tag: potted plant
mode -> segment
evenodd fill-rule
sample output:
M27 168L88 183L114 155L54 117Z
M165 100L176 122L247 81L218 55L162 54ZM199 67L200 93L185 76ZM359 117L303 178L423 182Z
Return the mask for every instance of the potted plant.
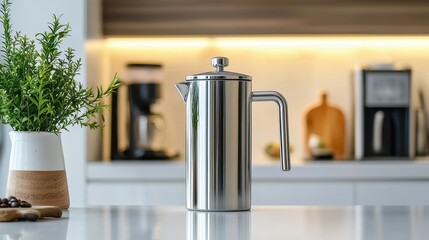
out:
M75 58L75 50L71 48L62 51L61 47L63 40L70 34L70 25L60 23L60 18L54 15L53 20L48 26L49 30L36 34L34 39L12 30L10 15L10 8L11 4L9 0L3 0L0 7L1 21L4 30L2 38L0 72L0 119L2 123L10 125L13 130L10 134L12 145L7 190L6 195L24 199L35 205L52 205L67 209L69 205L69 196L60 135L62 131L67 131L68 127L78 125L92 129L103 129L104 121L101 111L109 106L102 99L109 95L119 87L119 80L116 74L113 80L105 91L100 86L95 91L91 88L86 88L74 78L81 68L81 60ZM101 122L96 120L101 113Z

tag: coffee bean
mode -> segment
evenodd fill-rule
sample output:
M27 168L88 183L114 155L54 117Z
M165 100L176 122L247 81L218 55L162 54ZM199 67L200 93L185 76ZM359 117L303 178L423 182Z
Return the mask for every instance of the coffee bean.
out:
M22 200L22 201L14 196L11 196L7 198L0 198L0 208L31 208L32 206L31 204L26 201Z
M20 203L20 207L25 208L30 208L31 207L31 203L30 205L29 203L25 201L21 201Z
M24 213L24 218L25 220L33 222L37 220L39 217L37 214L29 213L25 214Z

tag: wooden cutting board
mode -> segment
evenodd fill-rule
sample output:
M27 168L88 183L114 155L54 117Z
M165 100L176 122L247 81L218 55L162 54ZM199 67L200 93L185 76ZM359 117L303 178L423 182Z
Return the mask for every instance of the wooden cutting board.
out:
M312 156L311 150L308 144L310 135L313 134L317 135L321 141L325 143L327 149L332 151L335 159L343 159L345 152L345 118L343 112L338 108L328 104L328 97L327 93L323 92L320 97L320 101L314 107L310 107L305 113L304 122L304 144L307 155Z
M0 222L5 222L17 220L22 220L35 221L40 218L50 217L57 218L61 218L62 214L62 210L60 208L53 206L35 206L31 208L0 208Z

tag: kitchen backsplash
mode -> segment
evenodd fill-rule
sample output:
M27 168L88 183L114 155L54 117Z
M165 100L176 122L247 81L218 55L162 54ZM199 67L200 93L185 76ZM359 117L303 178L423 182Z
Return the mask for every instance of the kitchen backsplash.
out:
M337 106L344 112L346 121L346 148L347 156L351 157L352 152L353 96L353 71L358 65L374 63L398 63L412 68L413 94L421 87L429 100L429 38L398 38L393 39L372 37L368 38L340 38L332 40L307 37L294 39L282 38L237 38L227 41L212 39L205 40L191 39L177 41L173 38L158 42L154 39L139 44L139 40L106 40L102 43L103 53L102 76L112 76L116 71L121 76L125 75L126 64L131 62L146 63L159 63L163 65L164 75L162 97L156 109L164 115L167 127L165 144L170 148L179 150L183 160L185 147L185 107L173 84L184 80L185 76L202 72L211 71L210 59L215 56L227 56L231 65L225 70L243 73L253 77L253 90L275 90L283 94L287 99L289 107L290 131L291 144L294 145L293 160L302 159L304 155L303 140L303 114L308 107L318 101L320 91L328 92L330 103ZM279 138L277 110L274 103L253 103L253 131L252 135L253 147L253 161L260 162L269 159L265 154L264 149L268 142L276 142Z

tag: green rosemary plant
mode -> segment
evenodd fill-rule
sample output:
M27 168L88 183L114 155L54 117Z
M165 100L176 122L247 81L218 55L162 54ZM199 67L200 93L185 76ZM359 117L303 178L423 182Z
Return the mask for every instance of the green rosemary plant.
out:
M74 125L87 126L91 129L103 129L104 124L103 109L109 108L107 104L103 102L103 98L109 95L119 87L119 80L116 74L113 80L105 91L100 86L95 91L91 88L86 88L79 82L74 79L79 73L81 65L81 59L76 59L74 49L61 50L62 41L70 34L70 25L60 23L60 18L54 15L52 22L47 25L50 30L36 34L35 38L31 39L27 36L11 30L10 9L11 4L9 0L3 0L0 6L1 21L4 31L2 38L0 70L0 119L2 123L8 124L16 131L35 131L58 132ZM98 114L101 114L101 122L97 121Z

